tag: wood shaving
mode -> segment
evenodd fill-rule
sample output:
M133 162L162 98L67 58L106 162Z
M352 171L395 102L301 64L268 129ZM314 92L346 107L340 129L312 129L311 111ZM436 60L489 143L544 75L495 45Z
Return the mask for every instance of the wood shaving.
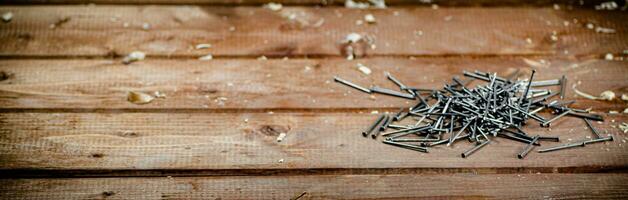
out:
M265 56L261 56L256 59L258 60L267 60L267 57Z
M615 97L616 96L614 92L610 91L605 91L601 93L599 99L604 100L612 101Z
M345 2L345 6L346 8L359 9L366 9L371 7L383 9L384 8L386 8L386 5L384 0L368 0L368 4L367 2L358 2L351 0L346 0Z
M144 53L140 51L133 51L123 59L123 63L125 64L129 64L133 62L140 61L145 59L145 53Z
M362 41L362 36L360 34L356 33L351 33L347 35L345 39L345 43L356 43L360 41L361 39Z
M375 17L371 14L368 14L364 16L364 21L365 21L370 24L372 24L376 23L376 21Z
M624 133L628 133L628 124L624 122L623 122L617 127Z
M284 161L284 159L279 159L278 161L279 163L283 163Z
M154 93L153 91L153 96L156 98L166 98L166 94L163 93L159 91L155 91Z
M599 98L592 95L582 92L577 89L576 90L576 85L575 83L572 87L572 88L575 92L577 94L588 99L595 100L596 100L598 99Z
M146 104L152 102L155 98L154 96L141 92L129 92L127 95L127 101L131 102L132 103L141 105L142 104Z
M270 10L275 11L280 11L282 8L283 7L282 4L278 3L271 2L266 4L265 3L264 7Z
M609 114L618 114L619 112L615 110L611 110L610 112L609 110Z
M599 33L604 33L611 34L616 32L616 30L611 28L597 27L596 26L595 31Z
M204 49L211 48L212 46L211 44L203 43L204 44L199 44L194 47L197 49Z
M11 12L7 12L3 14L2 17L3 22L7 23L11 21L13 17L13 13Z
M622 94L621 99L625 101L628 101L628 94Z
M618 8L618 4L616 2L612 1L607 1L609 2L604 2L599 5L596 5L595 8L597 10L614 10Z
M287 135L286 133L280 133L278 137L276 138L277 142L282 142L285 138Z
M357 63L357 67L359 71L360 71L364 74L366 75L370 75L372 73L371 69L364 65L360 63Z
M614 57L613 54L609 53L605 55L605 59L611 61L615 58Z
M198 60L203 60L201 61L208 60L212 60L213 58L214 57L210 54L203 56L198 58Z
M530 66L540 68L544 68L549 67L549 63L548 63L544 60L537 61L525 58L521 59L527 64Z

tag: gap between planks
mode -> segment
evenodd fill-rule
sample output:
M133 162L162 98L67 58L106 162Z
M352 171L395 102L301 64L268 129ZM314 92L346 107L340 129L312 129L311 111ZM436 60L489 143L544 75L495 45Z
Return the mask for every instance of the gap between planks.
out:
M624 174L534 174L490 175L456 174L451 175L430 174L426 175L332 175L310 176L286 176L198 177L114 178L22 179L0 180L0 199L103 199L107 198L120 199L298 199L449 199L617 199L624 199L628 194L628 176Z

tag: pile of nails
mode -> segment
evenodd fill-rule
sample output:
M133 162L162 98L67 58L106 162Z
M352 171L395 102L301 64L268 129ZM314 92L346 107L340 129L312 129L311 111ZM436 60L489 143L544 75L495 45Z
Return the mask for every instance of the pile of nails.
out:
M345 85L369 94L374 93L415 100L417 105L407 108L403 108L393 115L382 114L361 134L365 137L371 137L375 139L379 136L384 137L383 143L411 150L427 153L429 148L439 145L445 145L449 146L462 139L474 142L475 146L462 153L461 157L465 158L489 144L494 137L500 137L523 143L525 146L517 156L521 160L536 146L540 146L540 141L559 142L559 138L550 136L530 135L523 131L522 127L532 119L537 122L543 127L550 127L551 123L564 116L577 117L583 119L597 137L590 140L537 150L541 153L587 145L587 144L614 140L612 136L604 137L592 126L590 120L603 121L602 117L584 110L568 107L576 101L566 101L550 100L555 97L563 99L567 80L564 75L560 79L533 81L535 73L534 69L528 80L512 80L518 73L514 73L507 78L480 71L464 72L464 80L454 76L452 83L447 84L441 89L425 89L408 87L389 73L385 73L386 77L400 88L400 91L376 86L369 88L363 87L338 77L334 77L335 81ZM550 110L556 115L548 119L537 114L544 109ZM410 117L415 120L409 125L402 125L394 124ZM544 88L550 86L559 86L560 90L556 92ZM467 87L475 80L483 82L473 88Z

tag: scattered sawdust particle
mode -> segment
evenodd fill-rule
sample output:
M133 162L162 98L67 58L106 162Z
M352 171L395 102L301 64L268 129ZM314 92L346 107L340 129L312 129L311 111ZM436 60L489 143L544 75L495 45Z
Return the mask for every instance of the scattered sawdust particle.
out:
M279 159L278 161L279 163L283 163L284 161L284 159Z
M287 135L286 133L280 133L277 138L276 137L277 142L282 142L285 138Z
M155 91L153 94L154 97L157 98L166 98L166 94L159 91Z
M619 112L615 110L611 110L610 112L609 110L609 114L618 114Z
M605 59L611 61L615 58L614 57L613 54L609 53L608 52L605 56Z
M380 113L376 110L372 111L371 110L371 114L376 114Z
M213 45L206 43L202 43L204 44L199 44L194 47L197 49L205 49L213 47L211 46Z
M257 60L267 60L267 57L262 55L263 56L258 57Z
M146 104L152 102L155 98L154 96L141 92L129 92L127 95L127 101L128 101L135 104Z
M142 25L142 29L147 30L149 30L151 27L152 26L148 23L143 23Z
M621 99L625 101L628 101L628 94L622 94Z
M366 75L370 75L372 73L371 69L364 65L360 63L357 63L357 67L359 71L360 71L364 74Z
M439 6L437 4L433 4L432 3L431 8L435 10L439 9Z
M140 61L145 59L145 53L144 53L140 51L134 51L132 52L124 58L122 62L125 64L129 64L133 62Z

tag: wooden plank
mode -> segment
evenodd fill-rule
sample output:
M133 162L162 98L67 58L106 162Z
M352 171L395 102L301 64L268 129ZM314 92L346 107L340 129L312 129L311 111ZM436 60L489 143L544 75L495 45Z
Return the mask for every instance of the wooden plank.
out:
M0 180L0 197L4 199L155 199L292 199L302 196L298 199L458 199L462 198L477 199L625 199L628 194L628 176L624 174L515 174L480 175L468 174L430 174L428 175L341 175L319 176L279 176L263 177L257 176L223 177L122 178L47 179L32 179Z
M589 10L556 10L549 8L444 8L435 10L427 7L395 8L380 10L361 10L336 8L287 7L278 12L258 7L151 6L0 6L0 12L12 11L14 15L13 21L0 25L0 55L7 57L33 56L37 57L98 56L125 55L134 50L145 51L149 56L168 57L196 57L210 53L217 57L242 56L248 57L269 56L341 56L342 42L349 33L355 32L373 37L376 48L371 50L366 43L355 44L357 54L369 56L388 55L420 55L441 56L462 54L467 55L549 55L564 56L599 55L609 53L620 53L628 46L627 27L628 16L621 12L600 12ZM378 21L375 25L356 25L356 20L361 20L366 13L372 13ZM587 23L616 30L616 34L604 34L585 28ZM201 43L211 43L214 47L206 50L193 50L194 46ZM152 26L149 30L142 29L143 22ZM557 41L551 40L553 32L557 34ZM50 28L50 24L56 24L55 28ZM124 23L128 23L129 27L124 28Z
M383 173L396 173L407 171L417 173L452 172L499 173L528 172L582 172L623 171L628 164L628 147L625 136L616 128L620 122L626 122L626 115L612 115L602 124L593 123L604 135L611 134L616 138L614 142L592 144L586 147L542 154L534 152L521 161L516 155L524 148L524 144L501 138L495 138L492 143L465 160L459 155L473 145L465 140L458 142L451 147L440 146L430 149L430 153L420 153L383 144L360 134L376 116L371 114L323 112L309 113L278 112L274 113L209 113L201 112L173 113L59 113L19 112L15 113L0 113L0 166L3 176L75 176L123 176L181 174L225 175L262 174L286 174ZM583 121L577 118L566 118L553 123L551 129L541 128L537 123L531 123L525 129L531 134L559 136L563 144L593 137ZM277 143L276 138L282 132L288 133L286 139ZM553 142L542 142L542 148L561 144Z
M44 60L0 60L0 71L11 75L8 79L0 82L0 109L194 109L234 109L238 110L289 109L358 109L410 107L414 101L375 94L372 99L366 94L334 82L332 76L338 76L364 86L377 85L394 89L398 87L384 77L384 71L389 71L409 86L424 88L440 88L455 75L461 76L463 70L478 70L495 72L504 76L519 70L526 79L531 68L537 68L537 80L557 78L565 74L569 80L567 97L578 101L575 107L591 107L595 110L605 112L612 110L622 111L627 105L619 100L610 102L588 100L578 96L570 89L572 84L582 82L577 88L595 95L609 89L620 95L628 92L628 69L625 62L590 59L544 59L551 65L531 67L521 58L420 58L414 59L374 58L349 61L342 59L295 59L285 60L221 59L209 61L152 59L127 65L121 64L119 60L84 60L78 59ZM164 99L158 99L149 104L138 105L125 101L128 91L162 92L168 96ZM361 63L371 68L373 74L366 76L357 70L356 63ZM543 59L530 58L536 62Z
M5 4L84 4L88 3L105 4L192 4L228 5L260 5L271 2L281 3L287 5L345 5L345 0L86 0L7 0L2 2ZM590 0L586 1L562 0L474 0L444 0L432 1L432 3L413 0L386 0L386 5L426 5L437 4L441 6L532 6L546 6L556 4L563 6L569 5L572 6L587 6L598 5L603 2L607 2L609 0ZM623 2L616 2L621 6ZM355 0L357 3L361 0Z

